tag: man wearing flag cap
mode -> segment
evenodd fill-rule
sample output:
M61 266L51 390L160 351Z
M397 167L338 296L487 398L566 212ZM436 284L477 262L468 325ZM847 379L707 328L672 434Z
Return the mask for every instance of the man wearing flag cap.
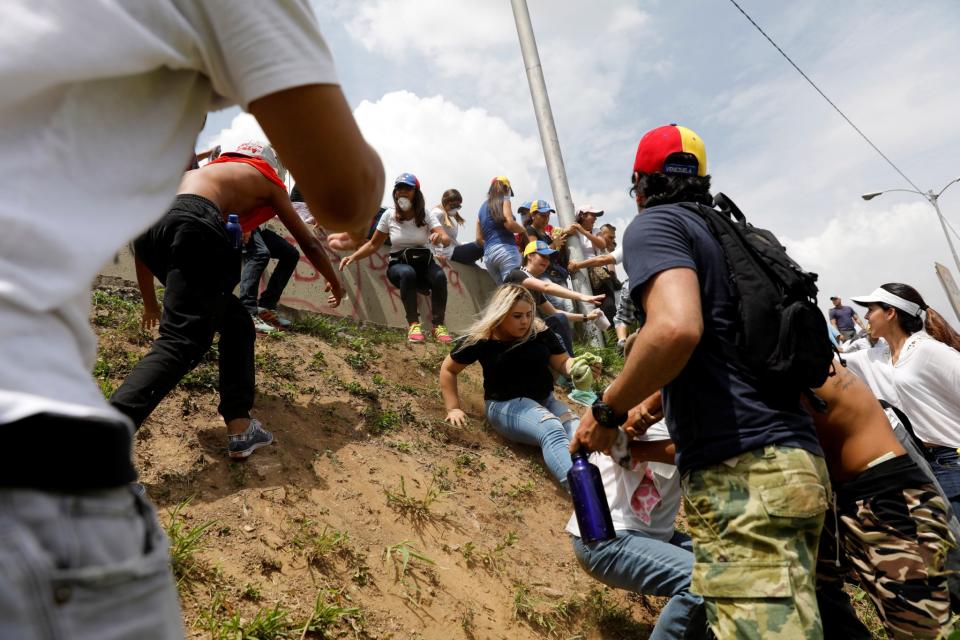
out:
M799 402L774 405L761 394L754 380L731 360L723 343L735 343L740 320L723 249L698 213L682 203L712 204L704 143L694 131L672 124L650 130L639 142L631 180L639 214L624 232L624 264L642 327L621 373L585 417L570 446L604 451L612 444L628 410L660 389L671 436L675 442L695 560L690 589L704 597L711 629L720 638L822 638L822 627L815 596L814 571L819 537L827 505L829 481L823 454L810 418Z

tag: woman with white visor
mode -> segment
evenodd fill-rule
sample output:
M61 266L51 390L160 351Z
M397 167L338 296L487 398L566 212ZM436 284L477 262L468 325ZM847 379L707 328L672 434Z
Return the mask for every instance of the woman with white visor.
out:
M928 307L919 293L912 287L899 283L883 284L869 295L850 298L856 303L868 308L865 317L869 322L871 336L885 338L872 348L844 355L849 367L870 386L876 396L901 409L911 421L915 434L926 446L926 455L940 484L956 510L960 514L960 387L960 336L939 313Z

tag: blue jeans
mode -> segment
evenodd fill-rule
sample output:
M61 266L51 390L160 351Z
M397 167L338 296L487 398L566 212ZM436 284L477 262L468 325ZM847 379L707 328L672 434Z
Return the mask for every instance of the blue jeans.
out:
M484 248L484 263L491 276L498 285L502 284L509 273L522 265L522 259L518 248L514 245L501 244L491 245L487 244Z
M184 635L177 593L170 567L168 540L160 525L153 507L143 498L133 494L128 486L71 494L29 489L0 488L0 637L27 640L119 640L133 638L156 640L182 639Z
M275 232L266 228L253 230L248 242L243 251L243 264L238 298L251 315L256 315L259 307L276 310L280 298L287 284L294 273L300 257L299 251ZM258 299L260 280L271 258L277 259L278 263L271 276L265 289Z
M677 531L669 542L649 537L638 531L618 530L616 539L587 545L579 537L571 536L576 557L585 571L599 581L610 586L643 594L670 597L649 637L653 640L672 638L703 638L707 628L703 599L690 591L693 562L692 543L689 537Z
M933 447L928 450L928 454L931 458L930 465L938 482L951 503L955 512L960 516L960 456L955 448L945 447Z
M539 446L548 469L557 481L566 488L567 484L566 475L572 464L568 449L571 437L579 425L579 417L551 393L548 398L540 402L527 398L517 398L504 401L486 400L486 417L497 433L511 441L529 445Z

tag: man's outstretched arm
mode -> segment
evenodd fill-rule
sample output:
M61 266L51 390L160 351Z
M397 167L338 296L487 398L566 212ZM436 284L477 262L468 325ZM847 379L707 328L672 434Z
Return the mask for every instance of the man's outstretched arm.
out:
M329 231L348 231L360 245L365 240L371 219L379 207L384 191L384 170L378 155L365 141L353 117L349 106L339 86L315 84L292 88L262 97L250 103L249 111L254 115L278 153L282 162L293 174L316 221Z

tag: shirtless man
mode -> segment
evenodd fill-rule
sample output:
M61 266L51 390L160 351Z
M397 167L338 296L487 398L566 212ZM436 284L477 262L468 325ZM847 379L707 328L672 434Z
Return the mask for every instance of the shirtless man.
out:
M814 393L827 405L821 412L805 405L814 420L833 483L834 499L821 534L817 567L817 597L825 637L843 637L847 640L873 637L857 617L843 588L844 573L850 570L873 601L891 638L936 638L950 627L950 596L944 568L945 555L957 543L948 527L947 505L928 475L924 474L900 444L882 407L866 385L847 369L836 362L836 374ZM629 434L640 433L663 416L658 392L632 409L624 428ZM672 463L676 451L671 440L630 443L634 460L652 460Z
M844 574L850 570L873 601L890 638L935 638L947 635L950 625L950 596L944 564L948 551L957 545L948 527L948 505L929 476L913 461L897 439L886 413L865 383L836 361L836 374L814 393L827 404L823 412L808 407L825 453L833 485L834 497L820 540L817 570L817 593L825 637L872 638L871 634L855 616L847 595L842 589Z
M250 315L232 292L240 277L240 247L235 245L224 227L228 214L237 213L244 233L276 215L301 246L312 265L326 278L330 306L337 306L343 295L343 288L320 243L293 208L285 187L269 160L276 161L269 146L247 142L237 150L184 175L173 204L164 217L134 241L138 282L144 302L143 326L152 328L159 318L159 336L149 353L141 359L110 399L111 404L140 426L169 391L198 364L211 345L215 331L219 333L220 403L218 409L226 424L230 458L246 458L257 448L270 444L273 438L249 413L254 401L254 329ZM153 276L166 285L161 316L153 285Z

